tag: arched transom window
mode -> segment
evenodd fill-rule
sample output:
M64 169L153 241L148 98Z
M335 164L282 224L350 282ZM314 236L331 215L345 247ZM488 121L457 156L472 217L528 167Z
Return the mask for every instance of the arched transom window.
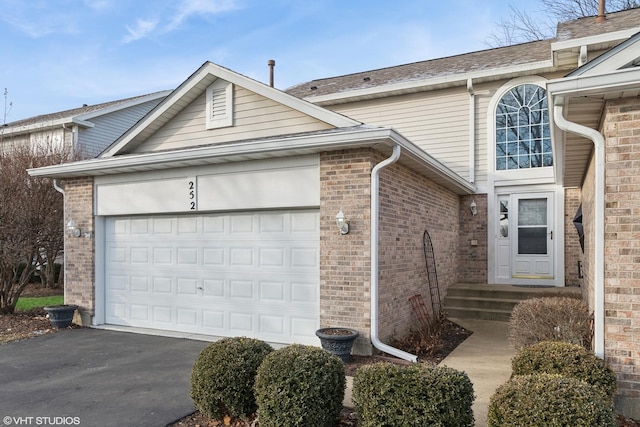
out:
M553 166L552 146L550 135L546 90L536 84L524 84L515 87L508 91L499 101L496 111L496 170L505 170L524 169Z

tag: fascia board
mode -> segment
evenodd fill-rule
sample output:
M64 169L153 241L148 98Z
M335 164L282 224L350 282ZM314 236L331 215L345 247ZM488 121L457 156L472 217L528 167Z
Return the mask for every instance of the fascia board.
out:
M551 48L552 52L567 50L578 49L582 46L589 46L604 43L620 42L629 38L640 31L640 27L637 27L629 29L597 35L590 36L551 43Z
M195 87L209 75L225 80L288 106L318 119L339 128L359 125L362 123L342 115L314 105L241 75L223 67L208 62L203 65L161 103L157 108L135 125L118 141L102 153L100 157L109 157L117 154L147 126L167 111L176 102Z
M30 169L29 173L33 176L60 178L67 176L88 176L105 174L122 167L137 166L142 170L147 166L208 158L221 158L240 157L250 154L256 154L290 149L294 150L302 148L327 148L333 146L353 145L368 141L373 144L377 143L386 136L376 129L308 136L297 138L282 138L266 141L260 140L228 144L220 146L200 147L157 153L134 154L124 156L104 157L34 169Z
M336 127L347 127L360 125L362 123L340 114L320 107L276 89L212 63L209 63L210 72L222 79L246 88L251 91L301 112Z
M481 80L485 78L499 79L502 77L526 72L531 73L538 73L553 69L553 59L547 60L515 65L502 68L485 70L451 75L421 80L409 81L364 89L360 89L334 93L326 95L314 96L304 98L305 100L318 105L329 105L337 101L344 102L348 102L382 96L387 96L396 93L424 91L437 87L437 88L460 85L466 85L469 79L476 80Z
M298 154L309 154L323 151L367 147L400 145L405 155L440 176L459 192L469 194L475 192L475 186L465 180L429 155L391 128L371 128L363 129L347 130L343 132L304 136L299 138L285 138L266 141L261 140L230 144L223 146L193 148L168 152L139 154L117 157L98 158L82 161L33 169L29 169L28 173L32 176L54 178L66 178L74 176L93 176L120 173L123 168L134 168L138 171L151 170L163 165L178 164L182 162L196 162L200 159L212 163L220 162L246 159L246 155L256 155L270 153L275 157L280 153L289 151Z
M119 152L129 144L139 133L153 122L161 117L166 111L170 109L173 104L178 101L187 93L197 85L206 75L205 67L206 63L202 66L184 82L169 95L155 108L128 130L124 134L102 153L100 154L100 158L115 156Z
M60 128L68 124L74 124L74 119L71 117L65 117L65 118L49 121L45 121L34 123L28 125L13 127L4 127L0 130L3 136L16 135L47 130L49 129Z
M88 113L79 115L74 118L82 120L88 120L93 118L111 113L128 108L141 104L154 100L166 97L173 91L171 90L167 90L151 94L134 99L127 102L115 105L102 109Z
M580 97L590 95L599 95L614 91L619 91L627 89L638 89L640 86L640 68L631 68L600 75L578 76L564 78L553 80L547 82L547 90L550 96Z

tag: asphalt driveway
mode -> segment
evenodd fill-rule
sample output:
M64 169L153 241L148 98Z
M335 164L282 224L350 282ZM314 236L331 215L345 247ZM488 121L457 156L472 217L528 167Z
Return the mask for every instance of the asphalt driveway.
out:
M71 329L44 336L0 346L0 426L15 425L47 425L114 426L164 426L194 411L194 406L189 397L189 383L192 366L198 354L209 343L201 341L161 337L93 329Z

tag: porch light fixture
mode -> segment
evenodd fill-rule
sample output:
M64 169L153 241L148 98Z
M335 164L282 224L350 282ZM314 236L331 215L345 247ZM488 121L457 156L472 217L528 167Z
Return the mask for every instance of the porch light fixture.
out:
M81 235L81 229L77 227L75 221L71 220L67 223L66 227L67 231L70 236L76 237L80 237Z
M341 209L336 216L336 223L338 228L341 235L345 235L349 233L349 222L345 217L345 216Z
M473 199L470 205L470 210L472 214L472 216L476 216L478 214L478 210L477 205L475 201L475 199Z

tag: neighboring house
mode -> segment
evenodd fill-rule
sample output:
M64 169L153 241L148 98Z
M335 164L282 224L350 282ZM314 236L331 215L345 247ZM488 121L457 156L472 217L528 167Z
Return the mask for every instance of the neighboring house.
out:
M0 127L0 144L48 144L55 147L65 145L70 146L75 154L83 158L95 157L167 96L172 91L162 91L155 93L93 105L85 105L79 108L29 118L8 123Z
M595 352L611 363L619 378L618 404L626 414L640 418L640 287L640 159L640 68L640 8L609 15L603 24L589 18L559 24L557 38L303 83L283 92L208 62L95 159L32 170L30 174L64 179L67 221L73 219L87 238L67 238L65 251L70 261L66 271L67 301L78 305L85 325L110 325L219 336L247 335L278 343L319 344L313 333L319 326L348 326L361 332L355 351L369 353L375 348L412 360L412 356L387 346L389 338L406 330L413 322L409 296L426 292L422 235L427 228L433 241L442 291L458 282L540 286L581 286L595 318ZM584 252L572 220L581 205L584 231ZM334 224L339 211L349 219L349 234L342 234Z

